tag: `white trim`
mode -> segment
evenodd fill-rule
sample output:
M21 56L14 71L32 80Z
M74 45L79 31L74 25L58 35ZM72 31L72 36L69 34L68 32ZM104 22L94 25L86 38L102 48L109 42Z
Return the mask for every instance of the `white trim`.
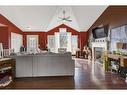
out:
M29 43L30 45L29 40L29 38L35 38L36 40L35 50L36 49L37 49L39 45L39 40L37 39L39 39L38 35L27 35L27 51L31 50L30 49Z

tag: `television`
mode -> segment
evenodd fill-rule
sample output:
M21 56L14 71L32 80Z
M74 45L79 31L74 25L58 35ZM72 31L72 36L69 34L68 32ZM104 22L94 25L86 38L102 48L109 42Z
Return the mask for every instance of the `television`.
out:
M97 27L93 29L92 30L93 38L97 39L100 38L108 37L108 25L106 25L102 27Z

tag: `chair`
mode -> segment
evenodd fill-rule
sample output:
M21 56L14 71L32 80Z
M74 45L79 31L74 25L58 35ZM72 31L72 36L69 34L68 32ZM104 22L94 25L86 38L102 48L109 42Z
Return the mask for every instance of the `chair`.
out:
M65 48L58 48L58 53L66 53L67 51L67 49Z

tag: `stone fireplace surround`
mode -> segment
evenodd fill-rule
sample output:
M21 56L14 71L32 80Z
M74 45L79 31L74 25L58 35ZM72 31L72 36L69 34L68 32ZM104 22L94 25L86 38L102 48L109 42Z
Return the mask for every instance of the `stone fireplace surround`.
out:
M95 49L97 48L101 48L105 51L107 51L107 46L108 48L107 43L107 42L106 38L100 38L102 39L98 39L93 42L92 43L92 63L95 63L96 59L96 53ZM104 67L104 66L103 65L103 67Z

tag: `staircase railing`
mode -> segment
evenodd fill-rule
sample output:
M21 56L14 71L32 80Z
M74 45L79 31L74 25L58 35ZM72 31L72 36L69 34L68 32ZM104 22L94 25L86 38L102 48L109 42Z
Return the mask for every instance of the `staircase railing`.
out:
M0 58L7 57L9 57L12 52L13 54L14 50L15 49L2 49L4 50L0 51Z

